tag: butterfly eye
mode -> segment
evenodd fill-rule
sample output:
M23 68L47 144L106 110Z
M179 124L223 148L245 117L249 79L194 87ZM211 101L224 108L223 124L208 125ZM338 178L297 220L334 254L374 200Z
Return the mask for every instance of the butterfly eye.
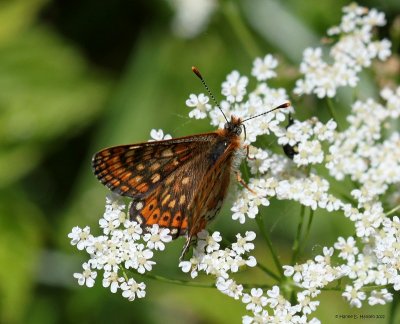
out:
M242 131L242 129L239 125L238 127L236 127L234 131L237 136L241 135Z

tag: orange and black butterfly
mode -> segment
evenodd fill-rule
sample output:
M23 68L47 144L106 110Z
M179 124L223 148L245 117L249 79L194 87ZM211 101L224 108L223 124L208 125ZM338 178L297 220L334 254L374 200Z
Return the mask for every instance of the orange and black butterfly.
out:
M209 221L213 219L219 211L226 196L231 176L235 169L234 160L237 155L243 152L244 148L240 137L244 121L233 116L226 123L224 129L219 129L213 132L172 139L111 147L102 150L94 155L92 162L93 172L100 181L112 191L120 195L129 197L133 199L129 209L130 218L140 224L144 231L149 231L154 224L170 229L171 237L176 238L183 235L187 235L187 240L184 246L181 257L185 254L192 241L196 239L197 233L204 229ZM194 73L198 76L209 91L200 73L196 68L192 68ZM289 107L290 103L286 103L274 109Z

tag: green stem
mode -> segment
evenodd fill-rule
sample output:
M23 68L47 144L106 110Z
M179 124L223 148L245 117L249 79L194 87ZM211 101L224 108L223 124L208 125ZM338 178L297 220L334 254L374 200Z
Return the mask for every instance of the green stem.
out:
M274 273L269 269L265 266L257 262L257 267L264 271L266 273L271 277L278 281L280 281L280 277Z
M400 298L398 293L393 291L393 288L392 290L393 296L393 300L390 309L388 322L389 324L393 324L395 323L396 311L400 303Z
M328 108L329 113L332 119L336 122L337 126L337 131L340 131L340 128L338 120L335 114L335 108L334 108L332 100L329 98L327 98L327 102Z
M159 281L172 284L184 286L191 286L203 288L214 288L216 284L212 283L204 283L182 280L168 278L158 275L156 275L148 273L143 274L137 273L134 274L142 277Z
M281 277L283 277L283 269L281 263L277 254L274 248L270 239L269 235L265 229L264 223L263 220L262 215L259 213L256 217L256 221L259 228L263 236L272 255L275 264L279 272Z
M305 246L308 239L308 237L310 233L310 229L313 221L314 214L314 210L313 210L310 208L309 218L305 234L300 248L300 251L303 251Z
M121 271L124 277L126 282L130 281L129 280L129 279L124 268L123 267L119 265L118 267Z
M386 214L384 215L389 216L394 213L398 210L400 209L400 205L397 206L391 210L386 213Z
M370 286L363 286L360 290L360 291L369 292L373 290L388 289L390 289L390 285L372 285ZM340 285L336 285L338 286L330 287L322 287L317 289L319 289L323 291L342 291L345 289Z
M358 204L358 202L350 196L346 195L346 194L335 191L337 192L337 196L338 196L344 200L345 201L349 203L353 206L357 206Z
M249 57L254 58L261 55L261 51L258 47L252 35L243 20L236 4L232 1L222 1L222 11L225 15L233 30L236 34L242 44L243 48L248 52Z
M291 258L291 263L293 266L297 260L298 255L300 247L300 238L303 225L304 222L305 210L306 209L304 205L301 205L300 218L297 229L296 237L295 238L292 249L293 251L292 260Z

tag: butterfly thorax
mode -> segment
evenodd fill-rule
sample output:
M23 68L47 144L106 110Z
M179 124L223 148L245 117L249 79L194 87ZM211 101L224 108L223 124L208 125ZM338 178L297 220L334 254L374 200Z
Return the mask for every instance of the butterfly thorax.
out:
M231 154L238 148L240 147L240 135L242 130L240 120L232 116L232 121L225 124L224 129L220 129L216 131L217 136L215 139L215 143L212 145L208 155L208 159L210 162L210 166L214 167L217 162L221 159L219 158L229 159Z

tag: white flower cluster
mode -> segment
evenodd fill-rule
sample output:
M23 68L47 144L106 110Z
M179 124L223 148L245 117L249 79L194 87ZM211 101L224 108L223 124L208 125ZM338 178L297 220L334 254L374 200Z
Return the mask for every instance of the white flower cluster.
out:
M226 80L222 84L222 93L226 99L221 102L219 107L212 107L209 103L209 98L203 94L196 95L192 94L186 102L187 107L193 108L188 115L197 119L209 117L212 125L222 128L226 121L220 109L228 116L232 115L244 119L252 117L259 114L266 113L267 107L273 108L285 102L288 98L285 89L281 88L276 89L270 87L264 82L259 82L256 89L250 92L246 91L250 79L246 76L242 76L238 71L233 71L228 75ZM283 133L283 126L279 126L286 119L285 115L293 109L284 109L272 112L251 120L251 127L246 125L246 134L245 143L249 144L256 141L257 136L273 133L277 135ZM257 80L262 81L272 78L276 75L274 70L277 66L277 60L270 55L266 55L264 59L257 58L254 63L252 74Z
M172 238L169 234L169 229L161 229L155 224L149 233L142 235L142 230L138 223L128 220L124 211L126 207L121 201L110 195L106 200L106 209L103 217L99 220L99 224L103 231L103 235L97 236L92 235L88 226L82 229L78 227L74 227L68 236L71 240L71 245L76 245L79 250L84 250L90 255L90 259L83 264L83 272L73 274L80 285L85 285L88 287L93 287L97 275L97 271L102 270L103 274L102 285L109 288L113 294L121 289L123 297L131 301L137 298L141 298L145 297L146 291L145 292L146 285L142 282L138 283L132 278L128 278L125 270L131 269L140 274L150 271L155 263L152 259L153 255L153 250L164 250L166 242L170 242Z
M315 298L320 295L322 289L328 289L333 282L341 279L347 282L341 295L353 306L360 307L365 299L370 305L385 304L394 298L388 288L400 291L400 234L399 217L386 214L383 208L385 197L393 186L400 184L400 133L396 127L400 112L400 87L395 90L385 89L380 93L386 103L382 104L370 99L354 102L347 118L348 124L346 129L339 131L334 120L323 123L314 117L301 122L296 120L285 127L282 123L285 119L284 111L265 115L259 122L255 119L245 125L247 134L245 144L254 143L259 135L272 133L277 137L279 145L292 147L295 153L290 158L266 149L250 147L247 163L251 174L248 184L251 191L244 189L239 191L231 209L233 213L232 218L242 223L259 215L259 206L268 206L271 196L283 200L294 200L314 210L318 208L340 212L354 223L355 236L346 239L339 237L333 248L324 247L323 254L302 264L284 267L285 273L301 291L297 293L298 306L289 303L282 309L277 310L260 289L254 288L250 294L243 294L243 301L248 304L247 309L253 311L253 317L244 317L243 321L247 323L272 322L302 322L306 319L299 314L307 315L314 311L319 302ZM354 5L344 8L345 14L341 25L330 30L329 34L342 36L330 51L335 63L330 65L322 61L322 49L307 49L301 67L306 79L298 81L295 91L299 94L314 93L319 97L334 96L338 86L356 86L360 70L369 66L374 58L385 60L390 54L390 43L386 40L372 40L372 28L386 23L382 13ZM235 71L228 75L227 81L222 84L222 92L226 99L221 104L221 108L228 117L234 115L245 119L266 111L268 106L275 106L287 98L284 89L271 89L263 81L275 76L276 61L269 56L255 61L252 73L259 82L255 91L247 92L248 78ZM330 193L330 181L311 167L318 164L325 167L331 176L340 182L349 177L357 187L349 190L354 203L346 203ZM202 117L210 116L212 125L221 125L226 121L216 107L207 107ZM397 200L386 197L388 206ZM229 282L235 289L242 286L234 282ZM298 308L306 301L309 308ZM331 257L340 260L332 264ZM368 289L372 285L382 288ZM283 314L289 317L280 317L276 314ZM236 299L239 294L232 294Z
M352 180L361 184L360 188L354 190L352 194L358 201L363 202L370 201L382 194L387 190L389 186L400 182L400 134L389 124L392 120L397 119L400 115L400 86L395 93L389 89L385 89L381 92L381 96L388 101L386 105L382 105L371 99L366 100L365 102L357 101L353 104L352 113L348 116L349 128L338 134L335 140L329 149L330 152L329 161L325 166L330 170L330 174L338 180L342 180L346 176L350 176ZM383 139L384 132L387 133Z
M232 244L231 248L220 249L220 243L222 238L219 232L214 232L211 236L204 230L198 234L197 246L194 249L192 258L188 261L182 261L179 265L184 273L190 273L192 278L198 277L200 271L215 277L215 284L217 289L222 293L237 300L240 299L246 305L246 309L253 312L254 317L246 316L243 319L243 323L267 323L271 322L280 323L306 323L307 319L307 315L314 311L320 302L312 301L310 297L310 291L298 292L297 297L298 304L293 306L280 294L280 290L278 286L274 286L272 289L267 291L265 297L262 288L252 288L249 293L244 292L243 286L239 284L232 278L231 274L238 272L242 266L253 267L257 264L256 259L252 256L243 259L243 255L248 253L254 249L254 243L251 243L257 235L251 231L247 231L243 237L240 233L236 235L236 242ZM320 323L315 317L309 322L314 323ZM303 312L303 315L298 315L299 312ZM271 315L267 312L269 307Z
M188 261L181 261L179 265L183 272L189 273L193 279L198 276L199 271L202 271L209 275L216 276L216 286L221 292L237 299L242 295L243 286L237 285L233 279L231 279L229 274L238 272L239 268L244 266L253 267L256 265L256 259L252 256L243 259L243 255L254 249L254 245L252 242L256 237L255 233L250 231L246 232L244 237L237 233L237 241L233 243L231 248L220 249L220 242L222 238L219 232L214 232L211 236L207 231L203 230L197 234L197 244L193 251L193 257Z
M351 280L352 285L346 285L345 290L341 295L349 301L350 305L359 308L362 306L362 301L367 298L367 293L362 290L363 286L373 285L385 287L391 284L394 290L400 290L400 274L398 265L398 261L400 256L400 249L396 248L393 244L400 241L400 223L397 216L392 220L385 218L385 225L373 235L371 231L365 231L365 227L357 236L362 237L365 243L361 254L356 241L353 236L346 239L339 237L337 242L330 248L325 247L323 250L324 255L315 257L314 261L308 261L304 264L292 266L284 266L286 276L292 277L293 281L307 293L314 298L321 293L320 289L325 287L335 280L346 277ZM369 305L384 304L392 301L393 297L386 287L370 291L368 301ZM346 262L333 266L330 260L336 249L338 257ZM366 218L361 221L367 223ZM377 222L374 227L378 227ZM353 210L352 215L356 212Z
M296 148L297 154L295 154L293 160L298 166L323 163L324 155L321 143L324 141L331 143L335 137L335 130L337 126L336 121L330 120L325 124L321 123L316 117L312 118L302 122L295 120L293 124L288 127L285 132L282 133L278 140L278 144L282 145L289 145Z
M295 168L293 163L287 158L281 155L275 154L266 150L258 149L255 155L250 154L250 159L253 155L256 160L249 160L250 169L254 172L256 177L249 179L248 186L253 191L245 190L240 191L230 210L233 212L232 219L237 220L241 223L245 223L246 218L254 219L258 213L260 205L264 206L268 206L270 197L275 197L280 200L291 200L299 202L303 205L315 210L319 208L325 209L330 212L338 210L345 205L340 199L329 193L330 187L330 182L317 174L313 171L307 174ZM264 174L255 172L257 164L264 169L266 164L270 167L269 172Z
M339 37L338 42L333 45L329 53L332 63L326 62L323 57L323 52L322 48L307 48L303 54L303 61L300 66L300 72L304 75L304 79L299 79L296 83L295 93L300 95L315 93L319 98L330 97L334 97L338 87L348 86L355 87L359 80L358 74L365 68L370 66L373 59L378 58L383 61L389 57L391 44L388 40L373 40L373 31L374 27L385 25L386 21L384 15L374 9L370 10L353 4L342 9L345 13L339 26L332 27L328 32L328 36L334 36Z
M297 304L293 305L286 299L282 296L279 286L274 286L266 292L266 297L263 293L262 289L256 288L251 289L251 294L243 294L242 302L247 304L246 309L253 312L252 316L247 315L243 317L243 324L269 323L305 323L318 324L321 322L316 318L308 319L308 315L315 311L320 301L312 301L309 291L301 292L297 292L296 297Z

